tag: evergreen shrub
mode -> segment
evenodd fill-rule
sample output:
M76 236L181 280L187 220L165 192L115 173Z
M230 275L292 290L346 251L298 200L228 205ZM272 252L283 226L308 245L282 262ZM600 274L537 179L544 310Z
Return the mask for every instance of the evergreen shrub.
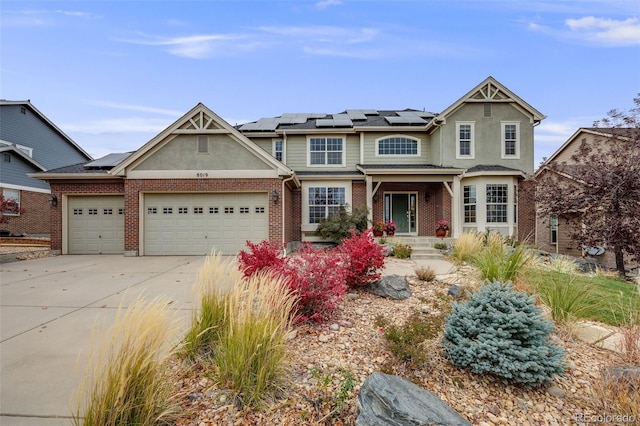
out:
M452 364L460 368L467 368L475 374L491 374L501 378L507 382L518 383L531 387L536 387L551 381L554 375L562 374L564 370L564 350L549 342L549 336L554 327L552 322L544 318L541 311L534 303L534 297L514 290L511 282L496 281L485 285L476 293L471 294L466 302L453 304L453 310L446 323L443 340L445 355Z
M344 239L349 237L352 230L359 234L368 229L368 210L365 205L349 211L345 206L341 206L337 212L321 219L316 230L316 235L320 236L324 240L328 240L338 244L342 242Z

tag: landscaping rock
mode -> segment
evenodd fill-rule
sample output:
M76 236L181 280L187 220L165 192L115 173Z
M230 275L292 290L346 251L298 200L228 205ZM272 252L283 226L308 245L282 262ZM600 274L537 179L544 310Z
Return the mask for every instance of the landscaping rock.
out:
M447 294L454 297L454 298L458 298L462 297L462 289L458 286L454 284L454 285L451 286L448 291Z
M412 294L407 281L406 278L398 275L387 275L389 276L384 276L379 280L368 285L364 288L371 293L379 296L394 299L408 299Z
M564 391L560 388L557 386L551 386L546 390L549 395L559 398L563 398L566 396Z
M360 413L356 421L356 426L400 426L433 425L469 425L471 424L435 395L402 378L377 372L369 376L362 385L358 397L358 401L360 408Z
M615 381L619 383L623 383L628 384L630 389L635 389L640 390L640 367L631 365L626 366L608 367L604 373L604 377Z

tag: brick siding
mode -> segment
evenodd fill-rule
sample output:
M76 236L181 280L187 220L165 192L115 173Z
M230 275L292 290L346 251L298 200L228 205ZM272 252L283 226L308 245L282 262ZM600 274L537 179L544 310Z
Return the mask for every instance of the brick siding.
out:
M50 232L50 209L52 208L49 203L50 194L44 193L20 190L20 206L25 211L19 215L5 215L7 222L0 225L0 229L8 231L14 235L23 235L21 234L49 236Z
M517 230L517 236L520 241L526 241L530 243L534 243L536 239L536 218L535 195L536 188L535 181L531 179L520 181L518 188L518 198L517 203L518 207Z

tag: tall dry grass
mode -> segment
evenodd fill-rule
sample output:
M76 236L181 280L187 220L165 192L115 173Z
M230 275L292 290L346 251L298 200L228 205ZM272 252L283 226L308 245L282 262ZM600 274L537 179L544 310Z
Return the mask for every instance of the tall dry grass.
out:
M452 253L453 258L460 262L469 262L479 253L483 250L484 244L484 239L482 233L464 233L455 239L452 248L453 248Z
M515 282L524 269L535 256L534 253L523 244L519 244L514 247L507 245L503 236L498 233L491 232L486 237L486 244L480 252L473 256L472 261L479 269L481 274L481 279L490 281Z
M166 363L175 345L178 327L170 313L167 301L159 298L149 303L139 300L125 309L119 308L114 324L105 337L94 332L94 340L98 343L93 346L89 361L87 373L78 391L77 407L73 415L73 424L78 425L92 426L131 425L154 425L170 422L175 412L174 400L172 396L172 384L165 375Z
M275 278L267 273L257 273L245 280L232 259L224 260L214 253L205 260L199 274L195 289L200 299L200 306L193 319L191 328L187 332L181 354L192 359L199 357L211 368L211 376L224 387L232 390L241 404L256 405L278 390L283 382L287 366L288 354L285 343L285 337L291 331L294 308L296 299L283 279Z

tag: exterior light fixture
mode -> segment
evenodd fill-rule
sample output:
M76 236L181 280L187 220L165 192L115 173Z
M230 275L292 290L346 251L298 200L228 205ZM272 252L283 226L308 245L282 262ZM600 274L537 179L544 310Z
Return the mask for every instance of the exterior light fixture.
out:
M58 199L56 195L54 195L50 197L48 201L52 207L56 207L58 204Z
M276 204L279 200L279 194L277 190L274 190L271 195L271 198L274 204Z

